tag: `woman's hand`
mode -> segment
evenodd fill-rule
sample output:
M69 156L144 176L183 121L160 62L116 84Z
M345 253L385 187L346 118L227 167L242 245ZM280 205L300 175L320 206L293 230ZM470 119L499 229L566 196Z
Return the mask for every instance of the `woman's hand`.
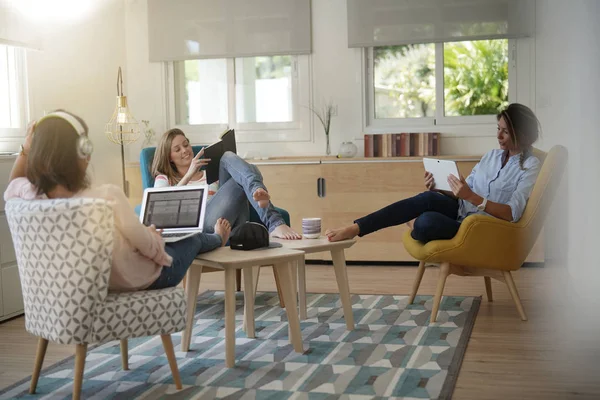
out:
M471 189L466 182L465 178L461 174L460 179L452 174L448 176L448 182L451 188L454 195L458 198L464 200L470 198L473 193Z
M155 234L159 236L162 240L162 229L156 229L155 225L153 223L152 225L145 227L152 233L150 234Z
M200 158L204 153L204 149L201 149L191 161L190 167L186 173L186 176L190 178L197 172L201 169L200 168L206 165L210 162L210 159L200 159Z
M427 171L425 171L425 177L424 175L425 182L425 186L427 190L434 190L435 186L435 182L433 176L433 174Z

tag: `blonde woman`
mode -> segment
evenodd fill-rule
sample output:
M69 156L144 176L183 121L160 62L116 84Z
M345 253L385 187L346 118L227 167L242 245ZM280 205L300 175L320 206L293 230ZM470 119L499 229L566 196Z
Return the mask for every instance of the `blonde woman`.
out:
M301 235L297 233L288 226L281 215L274 207L270 200L270 196L263 182L262 176L257 167L248 163L232 152L225 152L220 161L219 180L209 186L209 198L204 230L210 232L215 221L220 217L226 218L234 228L249 219L248 202L252 205L272 236L284 239L300 239ZM152 173L155 178L155 187L182 185L207 184L206 176L201 167L207 165L210 160L201 158L203 154L203 150L194 156L191 144L181 129L171 129L163 134L157 147L152 166Z

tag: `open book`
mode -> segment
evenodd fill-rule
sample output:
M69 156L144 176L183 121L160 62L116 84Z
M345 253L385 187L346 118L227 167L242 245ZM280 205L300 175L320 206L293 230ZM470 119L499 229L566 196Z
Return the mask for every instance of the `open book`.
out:
M204 158L207 158L211 160L206 167L206 171L207 184L211 184L219 179L219 167L221 158L226 151L230 151L237 154L236 146L235 133L233 129L229 129L220 135L220 140L204 149Z

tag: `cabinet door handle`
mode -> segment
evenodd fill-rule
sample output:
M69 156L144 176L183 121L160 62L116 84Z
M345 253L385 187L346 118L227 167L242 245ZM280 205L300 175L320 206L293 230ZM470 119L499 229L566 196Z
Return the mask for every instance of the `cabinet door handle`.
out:
M317 183L317 191L318 197L320 197L322 198L326 196L325 179L323 178L318 178Z

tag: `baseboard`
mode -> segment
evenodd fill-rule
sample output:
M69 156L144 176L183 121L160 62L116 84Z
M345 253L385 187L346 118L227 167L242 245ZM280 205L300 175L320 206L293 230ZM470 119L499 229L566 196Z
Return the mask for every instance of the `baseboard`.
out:
M399 266L397 267L412 266L416 267L420 264L416 261L396 261L398 262L390 261L346 261L346 265L365 266ZM305 263L307 265L333 265L333 262L328 260L306 260ZM526 262L521 266L524 268L539 268L545 266L545 262Z

